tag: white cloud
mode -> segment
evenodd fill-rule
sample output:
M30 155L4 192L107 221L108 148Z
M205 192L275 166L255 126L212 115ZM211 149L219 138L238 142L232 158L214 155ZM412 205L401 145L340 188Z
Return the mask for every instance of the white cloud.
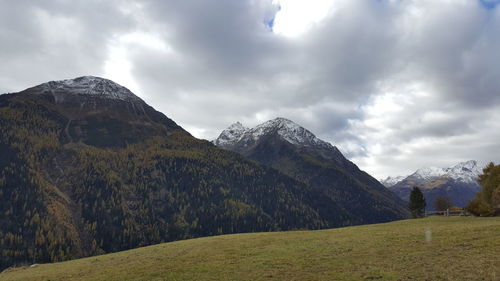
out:
M331 12L335 4L333 0L311 0L307 1L299 0L273 0L275 4L279 5L280 9L276 14L274 19L273 32L284 35L284 36L293 37L299 36L314 26L326 17Z
M133 65L130 58L131 54L134 50L138 49L142 52L146 51L149 52L154 51L156 52L167 53L171 52L171 49L158 35L146 32L133 31L119 36L114 40L110 40L108 43L108 56L104 63L104 76L128 88L137 95L142 96L147 96L147 93L144 93L136 81L133 75Z

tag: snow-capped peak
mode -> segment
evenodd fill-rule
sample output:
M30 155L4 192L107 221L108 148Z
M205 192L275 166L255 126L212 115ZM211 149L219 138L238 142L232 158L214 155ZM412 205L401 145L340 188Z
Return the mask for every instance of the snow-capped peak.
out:
M97 96L101 98L124 100L125 101L136 101L141 99L135 95L128 89L110 80L93 76L83 76L77 78L57 81L53 81L37 86L43 88L44 91L48 91L54 94L67 94L90 95Z
M415 173L412 174L412 176L414 176L418 177L422 179L428 179L445 175L446 173L445 169L431 166L432 167L426 167L418 169Z
M246 128L238 122L225 129L221 134L214 142L217 145L222 145L222 146L235 144L241 141L246 144L253 143L258 140L263 136L273 133L277 133L282 138L292 144L303 146L310 146L328 148L334 148L330 143L321 140L312 133L306 129L286 118L279 117L272 120L270 120L250 129Z
M407 177L403 176L396 176L392 177L390 176L385 179L380 181L384 186L389 187L393 186L399 182L405 179Z
M223 130L219 137L214 141L214 144L219 146L220 145L226 145L233 144L241 138L242 136L248 129L239 122L236 122L228 127L227 129Z
M393 186L402 181L408 178L415 180L424 181L430 181L434 180L438 178L447 178L462 182L469 183L475 183L479 175L482 174L482 170L485 165L474 160L469 160L471 161L462 162L450 167L446 168L430 167L426 167L419 169L412 174L406 177L389 177L385 180L382 180L381 183L388 187Z
M274 131L284 139L292 144L304 146L331 146L330 144L323 141L319 139L311 132L290 120L282 117L279 117L259 125L251 130L252 137L256 140L261 137L261 136Z
M453 166L446 168L442 168L432 167L422 168L416 171L413 175L419 177L423 179L430 179L438 177L446 177L465 182L475 182L482 171L483 166L473 159L468 161L459 163Z
M474 160L469 160L471 161L462 162L458 164L451 167L445 169L447 175L448 175L454 179L463 181L468 182L475 182L480 174L482 174L482 169L486 166Z

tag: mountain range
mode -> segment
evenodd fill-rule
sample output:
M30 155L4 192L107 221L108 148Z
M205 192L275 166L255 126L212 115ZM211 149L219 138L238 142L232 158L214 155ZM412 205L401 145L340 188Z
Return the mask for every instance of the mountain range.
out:
M427 211L435 211L434 201L437 197L442 196L448 197L454 206L463 207L467 205L469 201L473 199L476 193L480 191L481 187L477 182L478 176L482 173L482 169L486 166L472 159L471 161L462 162L447 168L427 167L419 169L410 175L406 176L389 177L380 182L403 199L408 201L411 190L414 186L420 187L427 203Z
M377 181L350 162L333 146L316 138L310 132L286 119L276 119L250 132L241 125L233 125L216 144L227 141L223 150L208 141L196 139L165 115L157 111L127 89L109 80L90 75L79 78L49 82L15 93L0 95L0 207L0 270L15 264L52 262L134 248L168 241L220 234L301 229L317 229L404 219L408 216L404 202L388 191Z
M313 133L290 120L283 118L277 118L263 123L253 128L247 128L238 122L225 129L213 143L222 148L237 152L246 157L273 168L313 188L316 193L325 195L338 204L341 210L350 215L349 221L353 224L374 223L383 220L392 220L406 213L406 204L376 180L343 156L339 149L331 144L316 137Z

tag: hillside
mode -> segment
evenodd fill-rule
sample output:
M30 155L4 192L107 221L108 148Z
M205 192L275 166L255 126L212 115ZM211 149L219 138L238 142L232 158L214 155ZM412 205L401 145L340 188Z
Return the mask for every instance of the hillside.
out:
M497 280L500 275L500 260L497 253L500 248L500 218L430 218L318 231L302 231L229 235L181 241L163 244L112 254L59 263L12 269L0 274L1 281L31 280L165 280L299 280L303 281L322 280L489 280ZM432 231L431 240L425 241L425 231Z
M93 255L113 252L170 241L205 236L233 233L326 228L353 224L352 217L327 196L313 192L312 188L277 171L246 159L238 154L217 148L209 142L196 139L170 119L147 104L127 89L109 80L89 76L74 79L48 82L18 93L0 95L0 238L0 270L15 264L59 261ZM402 218L393 215L391 219Z
M343 155L337 147L316 137L313 133L290 120L283 118L275 118L252 128L246 128L239 122L232 125L221 133L214 143L221 148L237 152L253 160L278 170L291 177L313 188L317 194L324 194L352 216L351 223L358 224L376 223L393 220L401 217L408 216L407 204L386 188L374 178L360 169Z

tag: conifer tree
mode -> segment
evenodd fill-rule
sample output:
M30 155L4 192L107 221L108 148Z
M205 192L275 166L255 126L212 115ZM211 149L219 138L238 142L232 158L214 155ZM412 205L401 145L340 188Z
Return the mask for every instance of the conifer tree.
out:
M421 191L418 187L413 187L413 188L410 195L409 210L411 211L413 218L419 218L424 216L425 212L426 202L422 192Z

